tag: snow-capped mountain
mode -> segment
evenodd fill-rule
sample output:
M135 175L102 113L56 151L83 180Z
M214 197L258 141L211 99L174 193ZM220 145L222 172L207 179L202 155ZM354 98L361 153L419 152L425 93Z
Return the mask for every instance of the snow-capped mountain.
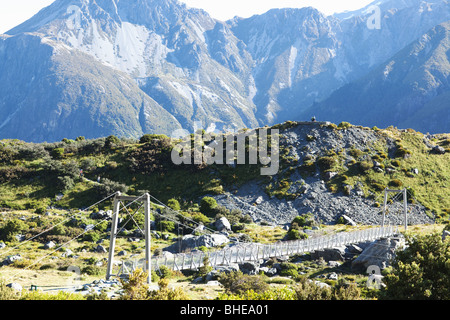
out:
M287 120L299 120L293 114L309 119L302 111L328 98L335 90L362 77L440 23L450 20L450 5L448 1L418 1L386 0L375 2L360 10L343 15L325 16L313 8L272 10L265 14L247 19L235 20L230 22L236 35L245 42L249 51L257 62L254 73L258 89L258 93L254 101L259 113L258 121L272 123ZM377 14L373 7L379 8L379 27L373 29L369 24L371 19Z
M326 100L316 105L305 113L313 114L320 118L325 117L334 122L346 121L385 128L396 122L400 128L413 128L422 132L448 132L450 126L450 22L446 22L435 27L419 39L407 46L398 53L360 79L349 84L337 90Z
M336 90L364 76L435 26L450 19L449 1L390 0L378 1L363 9L333 16L326 16L313 8L293 9L277 9L246 19L236 18L226 22L217 21L202 10L188 7L176 0L57 0L33 17L0 37L0 121L0 138L17 138L32 141L54 140L81 135L95 137L111 134L135 137L147 132L171 134L175 129L183 128L191 131L195 121L201 121L205 128L214 124L217 129L233 129L277 123L286 120L300 120L292 117L329 98ZM378 7L380 28L369 28L367 20L374 16L373 5Z

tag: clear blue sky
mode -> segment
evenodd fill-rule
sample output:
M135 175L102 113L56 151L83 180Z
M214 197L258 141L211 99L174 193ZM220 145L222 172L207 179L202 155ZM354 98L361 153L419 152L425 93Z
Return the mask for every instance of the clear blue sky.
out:
M179 0L191 7L203 8L213 17L220 20L226 20L235 16L248 17L254 14L261 14L273 8L291 7L294 8L310 6L314 7L326 14L331 14L348 10L353 10L361 8L372 2L372 0ZM28 19L44 7L52 3L55 0L0 0L0 33L4 33L22 22Z

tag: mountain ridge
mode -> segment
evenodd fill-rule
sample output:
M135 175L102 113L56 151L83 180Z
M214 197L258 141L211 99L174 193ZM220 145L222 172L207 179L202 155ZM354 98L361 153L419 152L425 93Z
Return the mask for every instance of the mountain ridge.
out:
M450 109L444 106L437 108L433 106L433 99L442 100L438 97L447 96L450 91L449 83L450 65L447 53L450 49L450 22L446 22L432 29L420 39L410 45L372 71L365 77L338 90L330 96L330 98L310 109L308 114L316 114L319 118L326 117L332 121L347 121L351 122L358 118L361 124L366 125L370 124L385 128L390 124L379 115L390 114L390 121L408 126L415 123L417 130L428 132L427 128L433 127L435 132L445 133L449 130L450 116ZM434 115L434 121L430 124L420 126L420 123L426 123L426 113ZM420 120L412 121L411 119L417 118L416 114L420 114Z
M200 121L205 128L214 127L219 130L232 130L282 122L288 120L301 120L305 111L325 101L339 89L360 79L439 23L450 20L450 8L447 0L406 2L397 0L377 2L382 9L381 30L369 30L366 21L370 14L368 7L345 15L327 16L313 8L289 9L273 9L264 14L244 19L237 18L224 22L213 19L205 10L190 8L176 0L129 0L125 1L105 0L57 0L27 21L9 31L0 39L0 54L7 49L14 51L12 39L23 34L32 34L54 48L54 53L59 50L80 51L92 60L88 64L101 64L105 67L127 75L127 80L136 83L136 95L145 97L163 117L153 116L127 132L112 124L110 134L135 136L143 132L170 134L174 129L183 128L192 131L196 122ZM19 113L15 113L17 106L27 104L10 96L17 88L6 88L0 98L0 115L10 121L0 127L0 137L31 138L16 131L7 125ZM30 75L18 87L25 91L39 75ZM0 70L8 79L15 72L10 64L5 64ZM84 99L73 94L71 104L72 110L85 108L77 102ZM85 134L92 137L106 134L93 126ZM23 50L37 50L37 41L23 47ZM37 141L55 138L49 133L41 135ZM34 95L47 96L40 88L35 88ZM123 107L124 114L133 114L132 107ZM100 96L99 104L108 104L110 100ZM37 113L40 106L31 104L28 108ZM52 109L58 110L58 101L53 101ZM84 120L96 124L95 116ZM23 127L34 127L33 122L27 122ZM162 119L168 120L171 124L165 126ZM74 73L68 65L64 70ZM76 132L66 132L71 138ZM358 123L359 119L352 119L352 123ZM405 26L415 26L405 31ZM52 65L43 60L42 65ZM26 63L18 60L15 64ZM395 122L388 125L401 125ZM129 118L128 123L136 121Z

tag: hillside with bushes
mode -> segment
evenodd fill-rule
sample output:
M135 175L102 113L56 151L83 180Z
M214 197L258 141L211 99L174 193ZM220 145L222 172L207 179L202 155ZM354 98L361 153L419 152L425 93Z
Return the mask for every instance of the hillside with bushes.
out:
M344 123L337 124L313 122L287 122L270 128L279 130L280 152L280 170L275 176L260 176L261 165L218 164L174 165L171 158L172 150L179 141L163 135L144 135L138 140L110 137L91 140L81 137L56 143L28 143L16 140L0 141L0 230L1 278L24 272L20 277L25 284L66 282L68 267L75 265L80 267L82 281L88 282L104 278L109 234L109 222L101 220L112 207L112 200L90 206L118 191L128 195L140 195L147 192L162 202L152 202L152 208L164 214L168 219L153 213L152 253L159 256L167 247L176 247L181 238L194 230L179 225L194 222L216 230L218 220L225 216L229 223L228 236L243 242L272 243L356 229L380 224L384 188L408 190L408 207L412 209L409 222L413 233L441 232L448 223L450 210L449 187L450 134L427 135L411 130L367 128ZM409 287L397 287L411 271L416 277L435 277L426 269L409 270L405 263L417 266L426 252L421 252L416 261L411 252L400 255L402 261L385 270L386 283L391 284L389 291L371 291L366 288L367 274L356 273L348 263L330 265L309 255L278 261L266 261L268 270L277 265L277 276L230 273L214 276L221 285L208 294L220 299L360 299L408 297ZM181 274L164 268L152 274L155 283L161 280L161 291L139 297L143 299L169 298L182 299L188 294L204 299L206 288L193 287L196 279L206 279L210 272L207 266L198 270ZM438 247L439 237L418 238L410 236L410 250L430 250L438 256L447 249ZM119 238L116 250L126 258L143 253L144 242ZM115 288L128 288L122 299L132 299L144 284L138 281L143 275L136 274L136 291L127 283L112 283ZM424 281L423 290L410 297L445 297L449 294L440 288L438 293ZM122 222L123 236L139 238L139 228ZM105 299L111 296L93 294L86 296L60 294L63 299ZM402 225L402 216L393 212L388 214L388 222ZM9 299L21 298L9 292L2 284L0 294ZM436 261L438 270L447 268L448 262L444 257ZM325 288L306 280L319 278L330 286ZM166 286L168 280L183 287L173 291ZM48 259L40 261L40 256L60 246ZM42 295L28 293L20 299L38 299ZM143 222L143 213L138 213L133 218L138 224ZM4 254L16 246L21 246L20 254L13 252ZM341 281L332 280L337 271ZM224 139L231 139L234 134L226 133ZM212 249L202 246L195 249L207 251ZM348 218L357 226L349 226ZM50 228L50 232L40 234Z
M4 209L21 210L43 213L49 208L76 209L87 207L115 191L137 196L147 191L166 204L169 199L177 199L184 208L200 203L201 198L207 195L220 199L224 194L233 195L249 186L263 190L262 194L268 203L277 201L292 202L306 200L307 188L320 181L324 186L320 193L343 197L357 196L362 199L371 199L370 203L376 207L381 205L384 188L399 189L408 188L412 196L410 202L420 203L429 217L446 220L450 211L450 200L448 196L450 173L448 165L450 158L450 134L427 135L411 130L365 128L345 123L335 124L285 122L272 128L280 130L280 171L275 176L260 176L260 165L174 165L171 159L172 148L179 142L162 135L145 135L139 141L131 139L120 139L114 136L91 140L80 137L75 140L65 139L61 142L36 144L15 140L0 141L0 207Z

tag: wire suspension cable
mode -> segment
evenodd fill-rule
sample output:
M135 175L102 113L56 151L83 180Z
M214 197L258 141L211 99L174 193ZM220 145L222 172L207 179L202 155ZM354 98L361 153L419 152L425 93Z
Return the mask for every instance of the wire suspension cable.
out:
M88 229L83 232L82 233L63 244L56 249L47 254L33 263L22 269L17 273L10 277L10 279L12 279L16 278L19 274L37 264L42 261L46 258L59 250L73 241L77 239L88 232L93 229ZM146 195L142 195L119 210L120 211L116 213L115 212L113 216L118 213L125 208L125 209L132 204L140 199ZM109 217L108 217L95 224L93 228L94 228L105 221L109 220L111 218ZM117 192L112 195L108 197L103 200L104 201L108 198L112 197L112 196L117 194ZM99 201L97 204L100 203Z
M0 253L0 257L11 252L17 249L21 246L35 239L48 232L52 230L58 226L61 225L75 217L79 213L88 211L91 208L107 200L113 196L117 195L117 191L116 193L112 194L92 205L87 208L83 209L58 223L54 225L48 229L28 239L23 241L14 247L9 250L5 252Z
M205 229L213 233L217 233L216 231L205 226L204 225L186 217L179 212L169 207L163 203L159 200L154 197L155 196L150 195L150 197L154 199L155 201L156 202L165 208L181 216L183 219L193 223L198 226L204 226ZM158 214L162 216L162 214L159 214L158 212ZM175 222L177 221L172 221ZM191 228L190 226L189 228Z

